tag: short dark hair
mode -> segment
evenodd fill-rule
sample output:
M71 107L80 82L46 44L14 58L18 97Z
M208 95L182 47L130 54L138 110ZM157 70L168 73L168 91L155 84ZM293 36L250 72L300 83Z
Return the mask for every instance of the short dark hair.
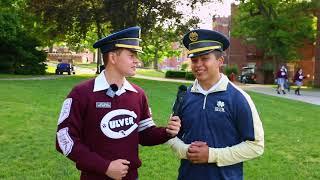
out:
M222 51L215 50L210 53L213 53L215 55L216 59L218 59L223 56L224 56L225 53Z
M105 66L105 68L108 62L108 54L111 52L116 53L118 55L122 54L120 53L125 49L123 48L117 48L115 49L103 54L103 61Z

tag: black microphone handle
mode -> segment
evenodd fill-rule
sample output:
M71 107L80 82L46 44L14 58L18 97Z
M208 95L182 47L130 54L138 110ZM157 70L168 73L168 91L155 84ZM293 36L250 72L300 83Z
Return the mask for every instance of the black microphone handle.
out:
M187 90L187 87L185 85L181 85L178 90L176 99L174 105L172 109L173 113L173 116L177 116L179 115L179 111L181 107L181 105L182 103Z

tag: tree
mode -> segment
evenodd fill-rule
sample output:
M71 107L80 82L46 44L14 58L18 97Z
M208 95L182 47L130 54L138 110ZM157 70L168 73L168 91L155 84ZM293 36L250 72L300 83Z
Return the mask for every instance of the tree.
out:
M265 56L264 58L272 57L274 68L280 63L289 61L299 59L299 55L297 49L303 46L306 41L313 42L314 29L312 29L312 16L302 8L300 1L294 0L251 0L247 1L241 0L238 10L233 20L234 24L233 23L232 35L243 38L247 43L251 43L255 45L264 52Z
M181 53L181 46L180 42L184 33L188 31L191 28L196 28L199 22L199 18L193 17L185 23L175 23L169 24L168 22L164 22L158 21L159 24L155 25L152 31L147 32L143 35L145 35L143 43L144 52L141 56L142 61L147 65L152 62L154 70L158 70L158 63L166 57L170 57L179 56Z
M319 87L320 87L320 7L318 4L318 8L315 14L317 18L317 32L316 39L315 60L315 75L314 86Z
M41 22L43 26L47 26L51 27L51 31L48 31L49 34L59 32L60 36L59 40L67 42L69 46L73 46L76 50L83 48L82 43L86 38L89 33L90 35L89 42L93 39L100 39L105 36L104 32L109 32L110 30L109 24L107 20L108 14L103 5L103 1L97 0L91 0L87 1L81 0L68 0L64 1L56 0L27 0L28 4L29 10L36 15L41 18ZM98 72L98 67L101 62L101 56L98 56L97 70ZM90 32L95 32L95 38L91 37L94 35ZM85 47L87 48L92 47L92 45Z
M110 0L106 1L106 7L110 10L110 20L112 27L116 30L122 29L126 27L138 24L142 27L143 42L142 44L144 53L140 56L145 65L149 65L152 61L153 65L153 68L157 70L158 66L159 60L163 60L164 57L170 57L180 55L180 48L176 49L172 48L174 42L179 42L183 33L187 32L188 29L192 28L196 28L200 20L196 17L192 16L190 19L183 21L183 16L182 12L177 11L176 7L182 4L178 1L169 0L167 1L151 0L140 1L136 0L132 1L127 1L124 3L120 3L116 0ZM197 3L209 2L211 0L189 0L189 6L193 6Z
M24 18L28 18L29 14L25 13L23 10L24 6L23 1L15 0L17 1L1 1L0 6L0 69L1 72L9 73L24 74L45 74L45 66L44 62L46 58L44 52L40 51L36 49L40 44L37 38L33 36L33 32L29 28L29 24L24 22Z
M309 8L314 15L317 19L317 26L316 37L315 54L315 67L314 69L315 73L314 78L315 76L314 82L314 86L316 87L320 87L320 1L316 0L312 0L309 4Z
M89 33L93 31L96 33L96 39L99 39L111 32L117 31L126 27L140 25L142 28L142 34L146 34L144 38L154 37L151 32L161 29L166 32L166 23L177 24L182 24L182 13L176 10L176 5L180 3L180 2L172 0L163 1L163 0L122 0L91 0L87 1L81 0L68 0L64 1L56 0L27 0L29 9L39 17L41 18L44 25L49 24L53 32L59 32L64 35L69 44L78 46L83 45L80 40L86 39ZM190 6L193 6L197 3L204 3L212 0L188 0ZM167 41L153 41L161 44L163 43L167 43ZM159 44L150 44L156 47L160 47ZM148 45L144 44L146 50L148 49ZM169 45L163 45L163 47L167 47ZM170 27L168 31L172 31ZM98 66L100 62L98 58Z
M153 63L153 68L158 71L158 67L159 59L163 59L165 57L171 57L180 55L180 51L181 50L173 48L175 39L171 36L176 34L175 33L174 31L169 29L163 29L162 27L158 26L156 30L149 33L148 34L147 38L144 38L143 45L143 51L145 52L140 55L141 59L144 63L146 65Z

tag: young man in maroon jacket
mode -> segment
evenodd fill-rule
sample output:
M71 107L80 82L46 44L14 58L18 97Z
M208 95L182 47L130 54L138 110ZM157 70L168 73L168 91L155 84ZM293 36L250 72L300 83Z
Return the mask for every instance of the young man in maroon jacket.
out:
M125 77L134 75L136 70L137 60L137 52L142 51L139 45L140 37L140 27L132 27L113 34L100 40L94 44L94 48L100 48L103 55L104 63L106 67L95 79L91 79L75 86L68 96L64 101L58 122L56 145L57 150L76 163L76 167L81 171L81 179L121 179L136 180L138 177L137 169L142 165L138 155L138 150L139 144L149 146L161 144L165 142L178 134L180 127L180 121L178 117L172 117L169 122L166 128L156 127L152 119L147 100L143 90L136 85L128 82Z

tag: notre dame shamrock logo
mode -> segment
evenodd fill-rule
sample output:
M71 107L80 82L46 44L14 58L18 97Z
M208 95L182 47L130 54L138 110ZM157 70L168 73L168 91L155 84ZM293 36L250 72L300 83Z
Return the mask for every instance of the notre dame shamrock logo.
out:
M198 34L195 32L191 32L189 35L189 39L192 41L197 41L198 39Z

